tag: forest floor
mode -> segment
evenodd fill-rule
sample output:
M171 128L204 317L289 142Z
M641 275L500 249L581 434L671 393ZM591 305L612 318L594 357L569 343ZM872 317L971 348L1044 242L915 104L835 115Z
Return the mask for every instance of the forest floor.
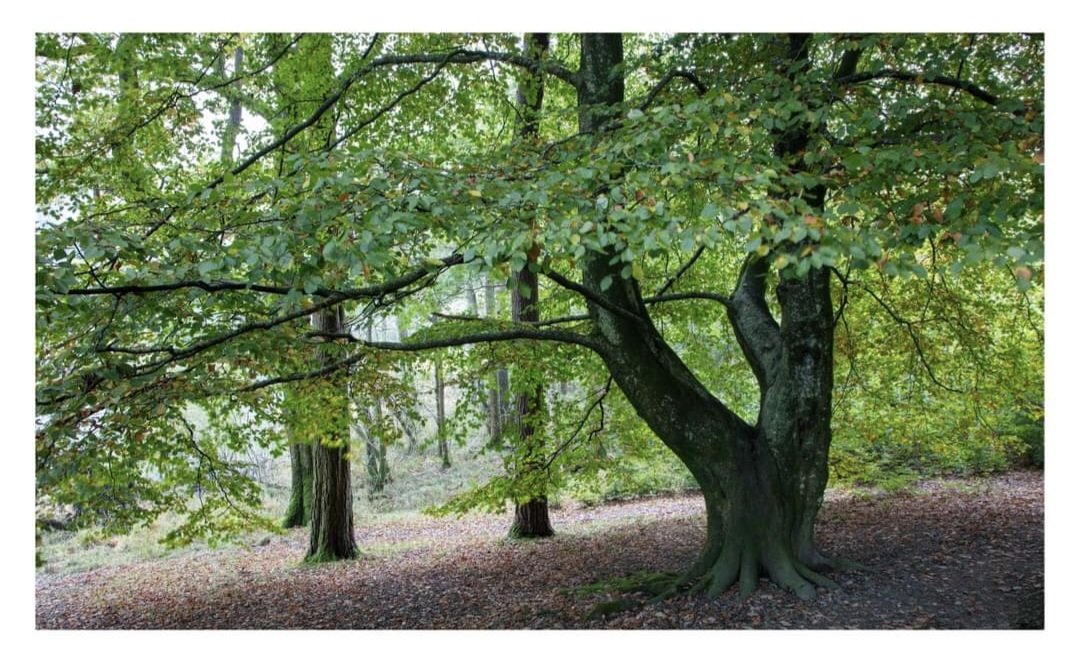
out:
M470 515L459 519L416 517L357 528L355 535L364 554L359 560L316 566L303 565L306 530L270 537L248 547L200 551L165 559L106 567L86 572L37 575L36 625L42 629L196 629L279 628L394 629L582 628L817 629L829 628L986 629L1043 628L1044 544L1043 474L1016 472L987 478L928 481L901 492L830 491L818 530L818 540L829 553L863 562L871 570L835 573L839 589L819 589L816 599L805 603L763 580L758 591L744 602L736 598L734 589L716 599L682 596L656 604L640 604L606 616L588 617L594 607L623 597L610 591L576 592L576 588L643 571L684 571L703 541L703 501L697 494L635 500L587 508L572 504L550 512L557 536L546 540L517 542L502 539L510 518L500 515Z

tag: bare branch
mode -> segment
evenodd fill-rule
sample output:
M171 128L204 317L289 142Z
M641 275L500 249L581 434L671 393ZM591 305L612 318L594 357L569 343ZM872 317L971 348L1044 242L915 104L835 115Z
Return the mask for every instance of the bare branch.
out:
M690 259L683 265L656 291L655 296L660 296L666 293L684 274L689 269L696 263L703 253L705 249L705 245L701 245L694 253Z
M643 319L635 313L612 302L607 298L583 285L573 281L553 270L544 270L544 274L553 281L564 288L580 294L588 300L607 310L629 319L635 322L644 323Z
M543 71L575 87L578 83L577 74L559 62L531 58L519 54L489 51L477 51L460 49L449 53L439 54L415 54L384 56L373 61L371 66L376 67L392 66L402 64L436 64L448 60L453 63L466 64L488 61L496 61L514 65L533 71Z
M141 285L131 284L119 286L71 289L62 294L81 296L144 294L190 289L197 289L209 292L232 291L249 291L268 294L285 295L296 289L292 287L229 281L215 281L191 280L163 284ZM442 266L422 267L396 279L379 284L360 288L342 289L319 288L306 294L314 296L342 298L338 301L380 296L394 292L412 284L433 273L465 262L460 254L454 254L442 260Z
M956 78L940 75L928 75L918 72L888 69L882 69L877 71L863 72L835 78L834 82L845 85L883 79L891 79L910 83L942 85L966 92L978 99L992 105L998 105L999 98L970 82Z
M604 402L610 392L613 382L612 375L607 380L599 395L587 408L570 437L551 454L543 464L543 469L548 469L562 452L574 443L596 407L600 410L600 417L598 425L588 432L587 442L591 441L597 434L603 430L605 422L605 415Z
M656 97L674 78L682 78L690 82L698 92L699 96L703 96L708 91L708 87L692 72L684 70L672 70L663 76L647 95L644 101L638 108L644 111L652 105Z
M363 353L358 353L339 361L334 362L318 369L310 371L290 374L273 378L257 381L238 389L238 393L248 392L279 384L301 381L325 376L358 363L367 355Z
M731 302L730 298L724 295L718 293L704 292L684 292L680 293L674 293L647 298L643 300L645 304L655 304L673 301L690 300L701 299L715 301L727 307Z
M532 325L518 324L508 328L492 331L464 334L457 336L416 341L394 342L365 340L350 333L311 332L309 336L352 342L370 348L383 350L413 352L483 343L488 343L518 340L540 340L584 346L600 354L606 349L596 339L580 333L551 329L538 329Z
M919 358L929 377L934 384L947 391L955 393L964 393L964 390L949 386L938 379L932 367L928 361L921 343L914 329L914 324L900 315L887 303L869 287L855 280L853 284L858 286L875 300L888 314L895 322L905 328L918 354Z

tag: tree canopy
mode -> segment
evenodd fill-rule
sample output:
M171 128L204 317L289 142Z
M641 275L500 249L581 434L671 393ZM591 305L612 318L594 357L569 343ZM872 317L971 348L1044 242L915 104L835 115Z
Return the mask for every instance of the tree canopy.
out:
M120 529L172 510L190 514L175 540L219 534L257 520L258 487L225 454L254 445L283 449L285 421L299 411L307 439L327 438L330 415L348 402L406 390L396 371L416 353L479 345L453 361L467 368L522 364L517 384L576 380L591 392L536 424L553 459L589 448L606 398L614 399L612 424L638 453L655 434L712 486L732 436L771 448L783 475L789 465L780 434L827 467L828 436L805 422L831 420L833 473L875 449L894 427L936 437L964 427L982 436L1020 413L1042 414L1044 126L1044 38L1017 34L626 35L621 39L555 33L544 57L532 57L519 35L40 34L36 46L37 488L39 496L85 507L86 516ZM532 287L516 274L531 274L540 285L537 322L459 313L448 305L459 278L510 282L523 294ZM362 324L387 316L403 319L410 334L404 341L367 340ZM722 545L701 572L712 590L735 579ZM517 108L516 89L532 73L545 82L541 109ZM778 579L789 575L773 557L742 544L734 565L762 564ZM312 329L309 317L342 306L346 320L338 330ZM528 111L538 113L538 136L518 142L514 129ZM824 489L825 474L800 470L806 494ZM810 496L791 521L813 518ZM713 418L700 426L684 416L699 409ZM688 461L699 445L714 466ZM819 567L803 541L796 555ZM717 444L697 445L698 428ZM674 425L692 437L673 443Z

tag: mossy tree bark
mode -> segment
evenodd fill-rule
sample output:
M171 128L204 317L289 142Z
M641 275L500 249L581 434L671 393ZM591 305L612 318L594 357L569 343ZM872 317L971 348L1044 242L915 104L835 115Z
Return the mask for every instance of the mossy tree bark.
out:
M841 564L823 555L814 545L813 528L827 481L827 457L831 431L832 346L834 319L827 269L813 269L803 278L781 274L775 295L782 313L779 322L773 317L766 297L770 270L766 260L753 256L744 264L734 292L724 300L736 337L759 383L761 404L756 423L745 422L708 391L664 340L647 313L637 281L622 278L611 254L592 257L584 266L584 286L603 295L603 305L588 298L589 310L604 348L601 353L615 380L641 417L690 470L703 492L707 513L707 539L698 560L678 581L673 590L704 590L715 596L738 581L742 596L753 592L762 573L802 597L813 597L815 585L832 585L820 572ZM583 35L579 86L580 130L597 136L613 118L612 108L623 102L622 45L620 35ZM781 137L776 149L801 154L808 137L801 128ZM805 49L794 36L790 41L792 58L805 58ZM811 205L819 205L824 191L807 191ZM608 288L599 286L606 276L614 276Z
M324 431L311 446L313 493L310 529L310 546L305 559L309 562L320 562L356 558L359 554L353 532L353 517L350 475L348 405L338 408L333 399L325 399L325 407L331 409L323 417ZM338 306L313 314L313 323L316 331L331 334L341 333L344 328L342 307Z
M282 526L287 528L307 526L311 520L311 514L313 498L313 489L311 447L293 439L293 430L288 430L289 444L291 463L291 483L290 498L287 510L282 522Z
M518 472L529 474L543 472L544 446L532 423L534 416L543 406L542 385L536 385L532 393L518 393L516 403L516 415L518 431L517 452L520 456ZM539 244L533 244L529 249L525 267L513 273L512 306L512 318L514 322L534 323L539 321L539 294L537 274L535 270L539 256ZM518 111L516 138L519 143L537 138L545 84L541 73L525 72L520 73L516 104ZM520 538L547 537L553 535L545 494L521 497L516 503L513 522L508 535ZM525 36L525 55L536 60L542 60L549 48L549 33L535 33ZM532 237L536 236L537 219L533 216L531 221Z

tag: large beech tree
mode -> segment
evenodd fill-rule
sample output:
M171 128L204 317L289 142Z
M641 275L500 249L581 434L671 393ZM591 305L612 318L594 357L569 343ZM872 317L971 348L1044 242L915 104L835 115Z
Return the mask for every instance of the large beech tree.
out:
M269 422L278 408L280 386L338 379L359 383L403 353L477 343L573 345L597 357L643 422L691 471L705 496L708 537L695 562L668 590L753 591L762 573L805 598L844 562L822 552L813 536L827 479L835 367L834 333L852 299L875 279L953 278L984 268L1010 306L1033 307L1041 280L1043 195L1043 39L1024 35L685 35L557 35L541 57L533 57L513 35L335 36L335 80L285 132L248 133L234 166L199 156L215 138L205 120L226 107L228 89L240 94L251 114L270 114L270 71L307 37L246 38L241 86L204 66L235 45L232 36L161 36L138 40L122 60L139 73L133 113L111 114L103 106L123 85L112 81L115 36L41 35L38 40L38 487L58 500L92 499L121 523L187 507L183 491L213 467L217 498L192 512L187 535L196 535L255 500L255 491L235 468L221 465L211 444L240 446L256 441L250 430L227 426L226 414L246 410ZM370 341L346 325L308 330L308 317L341 305L366 316L401 308L455 268L510 277L519 294L538 295L539 318L508 321L446 315L400 342ZM517 114L511 87L534 73L546 81L537 140L514 141L506 130ZM752 373L754 402L742 400L712 330L727 315L737 351ZM317 149L287 159L268 159L327 118L335 129ZM199 435L176 424L190 402L201 405L230 437ZM75 468L105 461L122 472L124 485L88 483ZM680 331L673 311L706 309Z

